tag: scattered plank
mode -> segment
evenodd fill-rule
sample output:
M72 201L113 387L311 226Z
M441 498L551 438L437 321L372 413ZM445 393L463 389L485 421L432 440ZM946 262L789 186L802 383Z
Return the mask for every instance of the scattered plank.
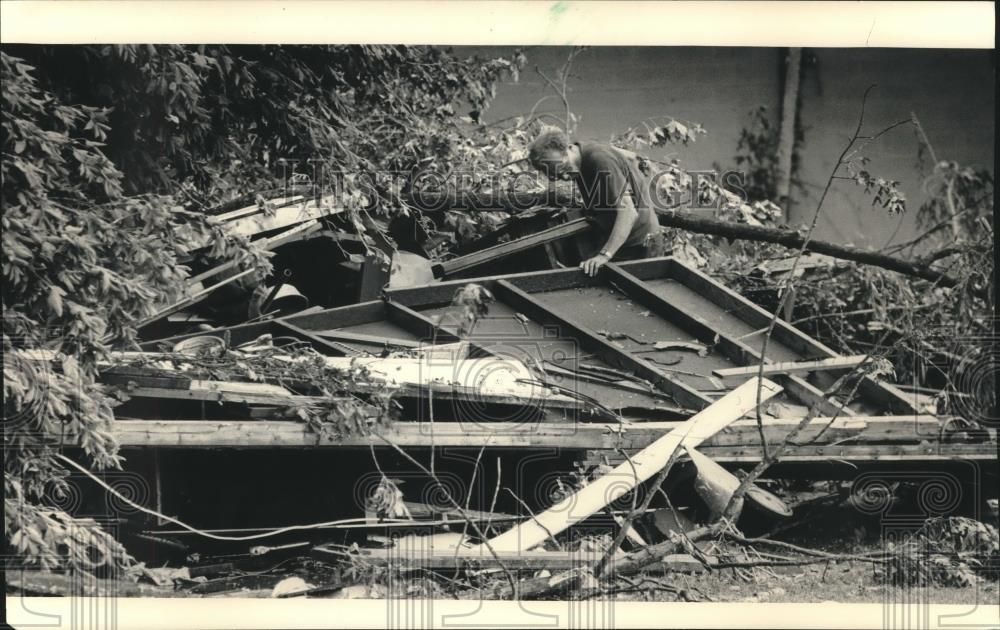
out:
M462 273L466 273L487 263L493 263L497 261L555 241L585 233L591 230L592 226L587 219L578 219L534 233L525 237L491 247L446 261L434 267L436 277L447 277Z
M342 209L335 206L336 196L330 195L317 199L310 199L302 203L278 208L269 217L267 213L262 212L239 218L226 222L226 228L233 233L251 236L288 227L341 212Z
M230 275L213 285L195 292L173 304L162 307L157 311L151 315L144 318L135 324L135 328L139 329L164 317L193 305L199 302L216 290L239 279L254 273L254 269L249 269Z
M434 437L436 446L517 448L616 449L643 449L682 423L660 422L624 424L622 433L601 423L527 422L459 422L443 417L435 421ZM297 447L321 445L359 446L385 446L383 441L362 436L322 441L300 422L273 420L161 420L117 419L111 428L123 446L157 447L161 446L208 447ZM941 423L933 416L890 416L884 417L838 419L831 423L829 418L815 418L800 436L802 444L784 458L794 456L809 445L816 448L856 448L863 445L881 445L887 450L894 445L916 444L925 441L937 444ZM717 455L749 453L751 449L759 449L759 434L754 420L738 420L705 441L698 449L717 460ZM398 421L382 435L401 446L430 446L430 436L425 423ZM765 434L769 441L781 440L800 422L796 419L765 421ZM988 451L997 433L993 430L983 444Z
M759 382L756 378L748 381L657 440L606 475L596 480L535 517L490 540L489 545L496 551L516 551L529 549L596 512L655 474L666 465L674 450L682 446L695 447L754 408L758 383L761 391L761 403L782 391L779 386L765 379Z
M633 371L637 375L648 380L675 399L680 404L690 408L703 409L711 404L712 400L695 389L663 372L651 363L620 348L572 319L546 306L530 294L506 280L500 279L495 282L492 289L497 298L518 311L522 312L535 321L544 325L554 325L559 327L560 334L573 336L584 349L592 350L610 363Z
M763 375L802 373L818 371L850 369L862 364L868 359L868 355L857 355L805 361L768 363L763 366ZM715 376L726 378L753 376L758 374L759 366L748 366L744 367L727 368L712 370Z
M251 215L262 213L263 211L259 203L255 203L244 207L213 216L218 220L224 222ZM288 205L302 201L306 198L304 195L294 195L284 200L281 205ZM275 203L272 199L271 203Z
M721 354L736 364L749 365L759 364L761 360L760 353L738 339L733 338L718 327L712 325L692 310L678 307L660 295L623 267L610 262L601 269L601 275L620 291L658 315L684 328L704 344L711 346ZM823 392L809 383L793 375L781 375L778 380L788 394L808 405L818 404L822 413L833 415L855 415L847 406L841 410L838 405L823 396ZM716 288L708 284L709 280L696 275L686 276L682 275L682 281L701 282L707 287ZM731 314L738 316L741 311L737 310ZM710 290L706 297L713 300Z
M600 559L601 553L592 551L497 551L496 557L488 552L482 553L471 550L439 549L405 549L390 548L386 549L364 549L353 556L356 560L373 565L433 569L478 570L499 569L503 566L511 570L561 570L593 564ZM343 550L337 549L329 550L320 545L312 549L313 558L322 559L334 559L340 561L344 559Z

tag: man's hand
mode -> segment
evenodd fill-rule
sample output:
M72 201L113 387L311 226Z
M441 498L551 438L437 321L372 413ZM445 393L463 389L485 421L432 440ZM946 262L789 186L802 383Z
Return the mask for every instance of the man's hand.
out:
M599 254L580 263L580 266L588 276L593 277L598 273L599 268L606 264L610 259L607 255Z

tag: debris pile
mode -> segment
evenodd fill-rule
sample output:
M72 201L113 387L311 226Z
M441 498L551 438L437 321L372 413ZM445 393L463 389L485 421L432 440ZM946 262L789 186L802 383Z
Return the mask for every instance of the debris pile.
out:
M148 461L157 482L146 502L123 498L137 516L121 524L142 542L145 565L141 579L156 586L201 596L332 597L412 596L585 597L659 589L689 601L709 598L695 587L675 588L662 577L730 571L746 580L760 572L824 562L875 564L888 581L962 579L996 562L996 529L954 517L929 521L907 545L881 553L823 552L769 538L798 527L831 505L853 501L873 512L891 509L891 500L872 508L874 491L859 482L867 472L891 476L895 466L918 466L932 474L959 460L996 462L996 430L928 412L923 401L892 386L878 356L842 356L779 319L762 358L760 354L771 315L698 270L670 257L607 265L593 278L574 267L443 282L430 277L471 274L499 257L551 245L545 238L492 244L418 273L365 229L317 201L295 196L222 211L217 219L276 253L273 277L252 281L235 267L196 269L187 297L143 324L140 350L114 353L102 367L101 380L117 397L115 436L132 461ZM268 527L231 522L195 527L213 507L168 499L185 488L161 482L161 462L209 450L223 454L249 449L271 464L279 487L305 485L280 469L281 456L316 451L344 461L356 479L308 479L318 494L300 513L271 513ZM374 476L364 492L332 509L319 498L321 487L354 485L368 471ZM333 295L332 269L356 274L356 296ZM509 475L531 460L555 475L533 469L532 488ZM43 350L22 353L24 359L58 366L59 356ZM950 555L924 563L905 550L920 547ZM572 221L544 228L563 238L577 229ZM258 513L268 514L265 492L253 493ZM337 516L303 525L307 513ZM815 483L831 481L841 489L817 492ZM104 483L101 489L122 500L121 492ZM52 438L72 447L73 435ZM563 461L546 465L552 451Z

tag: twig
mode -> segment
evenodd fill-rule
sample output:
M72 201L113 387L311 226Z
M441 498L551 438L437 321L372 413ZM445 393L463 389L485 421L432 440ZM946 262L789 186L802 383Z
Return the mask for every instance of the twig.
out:
M479 450L475 462L472 476L466 496L465 503L465 509L468 510L479 467L480 462L489 438L488 437ZM462 535L462 540L464 540L466 536L468 528L468 521L466 521L463 526ZM457 558L459 551L459 547L456 545L455 556Z
M501 461L500 457L496 457L497 469L497 479L490 506L489 515L487 520L486 527L488 530L492 525L492 520L496 503L498 496L501 483Z
M794 258L790 269L783 283L780 300L772 315L763 340L758 368L755 412L764 461L768 459L768 446L763 426L761 407L763 375L767 354L767 347L780 313L784 310L786 302L791 294L791 289L795 281L795 273L801 258L807 249L821 213L825 201L838 170L845 162L845 158L859 136L864 122L865 107L868 95L875 86L871 85L866 90L863 96L860 115L854 132L850 140L839 156L828 178L817 204L817 206L804 239ZM727 508L727 513L732 506L732 501Z
M395 443L380 434L379 437L437 483L441 487L445 497L473 529L491 554L507 578L513 593L517 595L517 581L513 574L500 558L490 543L489 539L463 508L456 502L447 489L437 478L434 474Z
M556 539L550 530L543 524L539 521L533 511L512 491L508 488L504 487L504 490L509 494L526 510L527 510L532 520L545 530L548 537L556 546L559 550L563 550L562 546Z
M622 543L634 521L640 514L644 514L655 494L654 492L647 492L640 507L636 509L634 505L632 510L627 516L612 544L605 552L601 558L595 565L593 570L595 577L601 577L611 558ZM678 441L665 466L661 469L652 483L651 488L659 488L665 480L672 467L679 457L681 452L681 445L684 441ZM631 465L631 457L627 458ZM633 475L635 475L633 467Z

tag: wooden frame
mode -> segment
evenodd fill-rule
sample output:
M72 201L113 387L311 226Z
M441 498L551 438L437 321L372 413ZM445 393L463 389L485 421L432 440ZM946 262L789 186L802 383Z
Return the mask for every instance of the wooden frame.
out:
M631 370L638 376L652 381L661 389L676 398L681 405L695 409L703 408L713 400L643 359L615 346L565 315L545 306L531 295L541 292L600 286L614 286L658 315L676 324L704 342L713 341L718 333L717 348L724 357L738 367L752 365L761 359L759 353L739 338L723 334L696 313L678 307L656 293L645 281L656 279L673 280L693 291L708 302L756 330L769 324L771 314L708 276L669 257L606 265L598 277L590 278L578 269L553 270L448 281L417 287L383 291L383 299L260 323L228 327L234 343L253 338L275 328L274 323L284 321L307 333L323 330L326 334L315 338L337 341L332 336L337 330L387 319L413 334L418 340L448 343L458 340L454 333L433 322L421 310L451 305L456 291L473 281L494 292L497 298L543 324L556 324L610 362ZM891 413L920 413L918 402L891 385L865 376L859 390L860 397L871 405ZM839 358L839 354L779 318L774 328L773 339L805 359ZM788 394L807 406L818 404L822 414L832 415L840 405L824 398L819 388L793 373L775 376ZM172 343L191 336L222 333L223 328L160 340ZM152 349L157 342L148 342L143 346ZM839 413L852 414L846 407ZM816 374L820 383L825 374Z

